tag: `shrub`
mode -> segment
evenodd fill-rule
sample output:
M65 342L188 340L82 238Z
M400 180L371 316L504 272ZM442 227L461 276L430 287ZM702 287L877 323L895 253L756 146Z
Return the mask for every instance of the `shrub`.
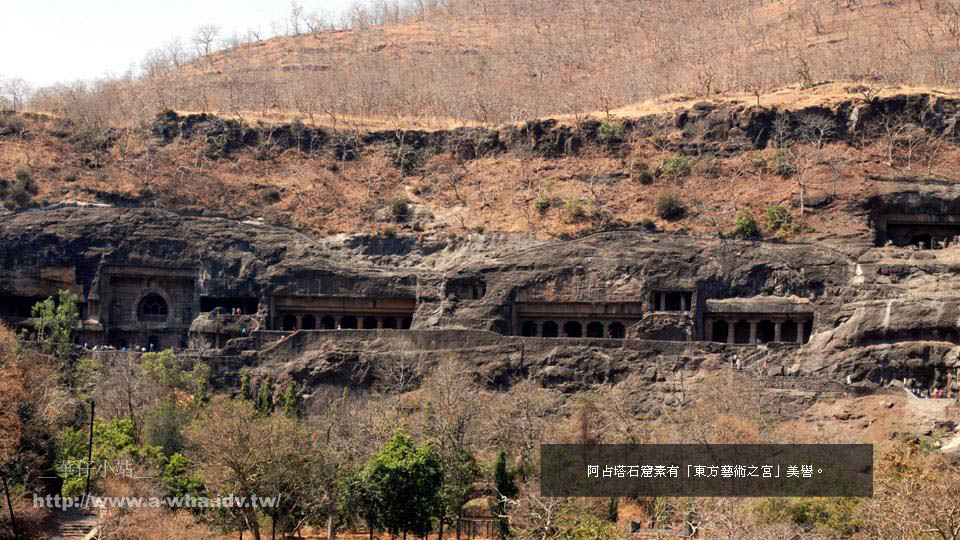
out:
M692 160L682 155L677 155L665 161L661 167L661 170L665 173L675 178L678 178L688 176L692 172L693 164Z
M622 124L605 120L600 123L600 124L597 130L597 141L606 147L611 148L618 146L624 142L624 129Z
M408 145L392 142L388 145L387 149L395 165L400 168L404 175L408 175L416 173L424 166L426 159L422 150L418 150Z
M383 229L383 233L385 237L389 238L393 238L395 237L397 233L395 228L391 226L388 226Z
M664 191L659 194L656 203L656 213L661 218L669 220L677 219L683 216L686 211L682 198L676 193L672 191Z
M204 156L210 159L218 159L226 154L228 146L228 140L225 134L221 134L215 137L209 137L203 152Z
M396 221L403 221L409 216L409 206L407 198L403 196L398 196L391 202L391 213Z
M260 196L264 203L271 204L280 200L281 198L281 194L280 190L275 187L270 187L261 191Z
M36 183L34 182L27 171L23 170L16 171L16 179L12 186L4 180L0 185L0 191L2 191L6 199L5 206L10 209L19 209L31 206L33 195L37 194L38 190Z
M850 536L861 528L861 524L854 513L861 500L850 497L801 497L799 498L773 498L767 499L758 505L757 511L762 520L770 523L790 521L806 529L827 533L838 533L846 537Z
M779 149L772 155L768 161L767 166L768 171L779 175L783 177L789 177L796 171L789 160L789 152L788 148L784 147Z
M656 231L656 224L653 219L649 218L643 218L640 223L641 227L646 230L651 231Z
M784 205L776 204L767 208L766 212L771 231L781 234L787 234L794 231L794 225L790 211Z
M575 196L572 196L565 200L563 209L564 213L564 221L568 223L575 223L583 220L586 216L583 200Z
M549 209L551 204L550 200L545 193L538 192L535 196L531 204L535 210L537 210L540 215L542 215Z
M634 179L643 185L648 185L653 182L654 178L649 169L648 165L639 159L634 159L632 163L631 162L632 175Z
M732 233L735 236L741 238L753 238L759 236L759 230L757 226L756 221L751 211L747 208L740 209L735 218Z

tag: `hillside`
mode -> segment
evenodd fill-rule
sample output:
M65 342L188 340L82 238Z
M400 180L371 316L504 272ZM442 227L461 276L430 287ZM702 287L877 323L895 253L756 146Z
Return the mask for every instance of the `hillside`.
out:
M36 115L7 115L5 136L0 139L0 176L13 184L19 172L34 181L33 204L72 200L127 205L161 205L183 213L267 220L320 234L406 232L462 235L472 231L526 232L543 237L570 237L602 229L636 227L716 236L731 234L737 212L751 211L763 236L794 240L853 237L868 243L873 237L862 214L870 196L919 184L952 182L959 176L955 135L957 96L928 90L834 84L804 89L787 87L766 97L772 105L759 107L746 95L713 100L655 101L633 109L647 114L595 120L563 118L487 128L359 131L308 127L302 124L252 125L216 116L161 114L140 129L93 130L71 121ZM770 207L783 207L792 226L785 228L766 219ZM674 213L658 209L658 201L671 194L680 204Z
M42 92L35 106L115 123L142 120L162 108L219 114L251 121L288 121L294 116L329 127L375 128L418 127L433 128L479 123L486 125L617 109L651 98L681 93L701 97L747 92L764 94L784 85L840 81L951 88L957 87L956 53L960 8L956 1L855 0L715 0L670 2L617 0L599 3L501 0L456 0L389 24L372 24L362 16L345 30L329 30L231 41L229 48L191 59L181 49L159 49L144 60L145 77L134 82L124 79L97 83L88 99L61 88Z

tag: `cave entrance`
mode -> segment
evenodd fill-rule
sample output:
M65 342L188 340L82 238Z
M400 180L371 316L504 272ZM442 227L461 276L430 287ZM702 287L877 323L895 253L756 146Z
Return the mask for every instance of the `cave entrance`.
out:
M571 338L581 338L583 334L582 326L579 322L575 321L569 321L563 325L564 337Z
M32 316L31 313L32 308L35 304L44 300L44 297L36 296L0 296L0 314L8 317L27 318Z
M592 321L587 326L587 331L586 336L590 338L604 338L604 326L602 322Z
M914 216L907 215L887 216L881 216L879 220L882 233L878 235L878 246L888 242L895 246L904 247L913 247L921 249L939 249L957 242L960 237L960 216L950 214L938 215L932 215L921 214Z
M788 342L796 342L798 333L798 325L796 322L788 320L782 324L781 337L781 341Z
M542 332L542 337L548 337L555 338L559 336L559 328L557 323L553 321L547 321L543 323Z
M713 329L711 339L715 342L726 343L728 339L729 329L729 325L727 321L723 320L716 320L713 324Z
M521 336L526 337L533 337L537 336L537 323L532 321L526 321L522 323L521 330Z
M313 315L307 314L302 317L302 330L312 330L316 329L316 320Z
M930 234L925 233L912 236L907 245L916 246L922 249L932 249L933 245L933 236Z
M757 339L762 343L767 343L775 341L775 324L769 320L762 320L757 325Z
M256 314L259 304L258 298L246 297L222 297L200 296L200 311L205 313L210 312L219 307L229 313L235 308L239 308L243 314Z
M744 320L737 321L734 326L734 343L750 343L750 323Z
M621 339L625 338L626 333L626 329L623 323L618 322L614 322L609 325L609 337L615 339Z

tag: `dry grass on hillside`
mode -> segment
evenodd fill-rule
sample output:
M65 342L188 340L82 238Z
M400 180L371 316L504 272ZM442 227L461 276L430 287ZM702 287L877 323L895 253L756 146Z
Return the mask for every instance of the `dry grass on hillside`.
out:
M24 118L30 136L0 138L0 177L13 181L19 171L26 171L39 187L34 200L128 201L134 204L158 203L182 211L245 218L263 218L271 223L288 224L319 234L370 232L433 233L461 235L477 230L530 233L542 237L572 236L612 226L646 227L708 235L729 234L738 211L750 208L765 236L776 236L766 218L766 208L779 204L788 208L804 229L787 231L786 238L796 240L870 235L855 208L868 195L897 188L895 183L871 181L869 175L958 177L959 149L950 143L920 149L910 161L889 162L885 142L878 140L862 145L835 144L824 146L805 178L805 213L800 220L797 177L777 174L770 166L778 157L774 148L727 157L689 157L690 174L655 174L674 154L651 138L631 136L616 154L591 146L575 157L543 158L518 148L461 163L448 153L426 154L423 167L407 176L393 163L385 145L367 145L357 161L336 161L328 147L311 154L289 149L267 160L259 160L252 149L233 151L227 158L206 159L203 140L179 140L165 146L139 131L122 131L118 143L98 156L55 133L62 128L58 119ZM829 102L849 96L843 85L827 85L806 90L786 89L771 93L769 99L784 107ZM681 218L669 220L657 216L657 199L665 192L677 193L687 210ZM411 216L397 221L390 208L400 198L407 200ZM896 93L904 89L882 89L881 93ZM669 109L685 102L671 101ZM644 179L643 169L654 174Z
M141 80L100 81L88 92L71 86L42 91L33 104L38 110L55 111L88 122L115 125L150 118L159 108L211 112L253 120L298 117L313 123L339 127L388 128L395 125L432 128L479 123L486 125L592 112L636 115L651 107L630 105L679 93L693 98L754 99L754 92L775 104L771 89L792 84L810 85L826 80L957 89L960 79L956 51L960 41L960 0L917 1L913 0L679 0L674 2L615 0L595 3L570 0L451 0L421 16L390 25L358 24L349 30L308 33L245 43L183 63L164 50L151 56L149 75Z

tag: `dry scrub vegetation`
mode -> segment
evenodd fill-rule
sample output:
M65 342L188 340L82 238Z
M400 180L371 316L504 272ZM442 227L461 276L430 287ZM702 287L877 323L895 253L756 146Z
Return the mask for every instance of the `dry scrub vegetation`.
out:
M711 235L781 238L870 235L849 209L868 195L897 187L895 183L870 180L882 176L951 178L957 176L957 147L950 138L927 132L905 119L878 117L855 141L831 142L821 116L810 115L787 138L774 134L766 149L723 156L693 145L678 153L674 131L650 136L637 131L623 132L619 119L603 120L599 133L618 144L591 143L572 155L546 156L524 142L465 161L454 152L397 145L408 129L388 130L383 140L355 147L346 159L334 140L317 149L288 148L271 137L273 126L254 126L263 142L222 153L215 138L199 136L164 141L156 136L156 123L128 129L92 127L78 121L21 112L0 117L7 130L0 140L0 195L9 209L68 200L138 205L158 204L182 212L239 218L262 218L274 224L293 226L318 233L436 233L459 236L475 232L523 232L545 237L568 237L616 227L634 227ZM794 87L773 94L777 99L805 104L810 100L865 101L840 83L805 90ZM361 131L332 132L347 142L363 137ZM911 90L886 87L885 94Z
M458 236L474 231L528 232L542 236L569 236L620 226L741 236L858 235L866 232L848 216L847 203L886 187L867 180L867 175L955 176L956 148L951 141L912 136L917 127L892 121L855 146L825 142L813 129L795 146L772 144L763 152L719 157L708 152L680 157L663 138L628 134L617 149L588 147L575 156L546 157L520 147L466 161L445 153L407 153L402 143L359 147L353 160L339 159L334 151L306 152L266 144L221 156L201 137L158 145L153 118L163 109L211 113L263 131L280 122L333 129L348 141L376 129L402 136L410 130L515 124L523 119L552 117L572 126L592 117L601 120L615 137L620 120L669 112L705 100L790 109L903 93L934 92L950 96L960 81L960 1L756 0L562 2L498 0L383 1L352 9L340 18L307 12L295 4L289 18L266 33L256 29L243 36L221 36L214 25L201 26L189 42L174 40L150 53L137 72L113 79L32 90L16 79L0 85L6 108L41 111L43 115L6 115L0 124L0 176L5 206L15 209L67 199L124 204L161 204L180 211L241 218L259 218L324 234L338 232L437 232ZM788 224L766 218L785 209ZM660 210L664 197L673 197L673 210Z
M385 126L398 122L437 127L472 123L493 124L598 111L607 112L644 100L679 93L707 96L741 93L761 97L772 89L797 82L806 85L825 80L957 88L960 76L956 47L960 44L960 2L953 0L710 0L695 1L619 0L592 3L573 0L383 0L355 7L339 19L305 11L296 4L288 19L268 33L253 29L245 35L221 36L216 26L202 25L188 42L177 38L147 55L138 70L112 80L68 84L42 89L29 98L26 90L11 83L7 93L10 104L81 117L99 116L111 126L146 120L159 109L214 112L251 120L298 116L310 122L334 126Z

